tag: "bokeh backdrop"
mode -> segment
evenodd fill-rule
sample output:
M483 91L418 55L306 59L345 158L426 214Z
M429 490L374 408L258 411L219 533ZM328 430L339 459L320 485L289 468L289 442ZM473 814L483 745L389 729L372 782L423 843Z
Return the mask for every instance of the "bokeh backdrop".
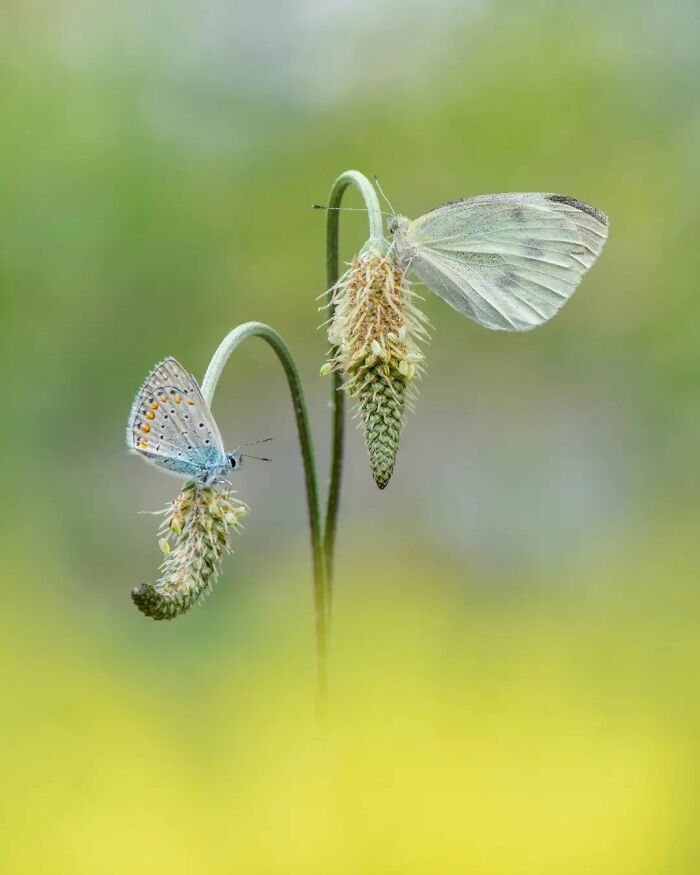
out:
M245 875L695 873L700 865L700 595L698 591L700 435L700 104L697 1L279 0L174 3L169 0L4 0L0 14L0 266L3 429L0 781L0 869L8 875L234 873ZM237 323L255 318L276 326L296 352L308 394L323 483L328 462L328 380L317 377L326 348L317 298L324 289L324 216L312 210L340 171L353 167L378 176L395 209L412 217L455 197L499 191L561 191L595 203L611 216L610 242L573 299L551 323L523 337L487 332L428 295L424 306L435 326L417 410L408 420L393 481L383 494L372 484L359 431L349 430L337 567L329 736L323 744L315 734L312 606L303 483L291 409L280 370L268 348L253 340L236 353L222 379L214 408L228 445L274 434L273 465L251 463L236 477L240 495L253 509L214 593L201 608L172 623L147 622L130 603L130 586L157 576L154 510L175 494L176 482L127 455L123 433L131 398L151 365L171 353L200 377L219 339ZM341 220L345 259L362 243L365 217L350 211Z

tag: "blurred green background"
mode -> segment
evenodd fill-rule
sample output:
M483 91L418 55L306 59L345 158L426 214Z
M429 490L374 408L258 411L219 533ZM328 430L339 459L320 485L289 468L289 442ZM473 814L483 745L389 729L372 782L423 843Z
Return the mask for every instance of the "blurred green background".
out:
M4 0L0 14L0 353L4 378L0 771L0 870L4 873L249 873L263 875L463 873L696 873L700 865L700 596L697 588L700 454L700 190L700 8L696 0L555 2L488 0L332 0L173 3L165 0ZM485 332L429 295L424 306L435 326L416 414L408 419L394 481L380 494L369 476L360 433L350 428L337 565L330 738L320 747L313 728L313 627L303 484L290 405L278 366L266 346L253 340L235 355L220 385L214 409L228 445L275 434L273 465L248 464L236 481L252 512L212 597L193 613L168 625L146 621L130 603L129 588L157 576L156 520L138 511L158 509L178 484L126 454L123 433L131 398L151 365L171 353L200 377L218 341L236 323L256 318L275 325L296 352L309 397L323 481L328 461L328 381L316 377L326 349L315 298L324 290L324 217L309 206L324 199L335 175L350 166L378 176L396 209L412 217L455 197L498 191L563 191L601 206L612 219L608 247L571 302L553 322L523 337ZM341 222L345 258L363 241L364 216L347 212Z

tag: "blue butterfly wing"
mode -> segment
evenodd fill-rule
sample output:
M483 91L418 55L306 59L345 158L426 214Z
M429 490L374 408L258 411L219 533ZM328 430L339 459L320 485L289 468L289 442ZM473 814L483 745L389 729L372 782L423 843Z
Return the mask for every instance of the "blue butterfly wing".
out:
M170 357L155 366L136 395L127 423L126 438L128 447L146 460L178 476L207 480L214 474L224 472L229 466L219 430L195 380L174 358Z

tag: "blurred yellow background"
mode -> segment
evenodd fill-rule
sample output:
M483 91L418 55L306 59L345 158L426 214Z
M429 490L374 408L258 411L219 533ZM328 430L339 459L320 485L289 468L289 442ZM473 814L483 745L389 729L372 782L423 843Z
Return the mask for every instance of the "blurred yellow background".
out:
M700 867L700 720L699 472L700 421L699 168L700 144L700 12L696 0L592 2L262 0L258 3L67 0L6 0L0 13L0 332L4 380L0 768L0 871L12 875L206 872L250 875L696 873ZM416 413L408 419L394 479L383 494L371 482L360 433L349 428L338 554L331 676L331 727L325 744L314 734L312 607L303 484L290 405L278 364L259 340L235 353L213 406L228 445L274 434L273 465L247 464L236 484L252 511L210 599L172 624L146 621L129 601L130 586L157 575L156 519L138 512L158 508L175 493L177 482L127 456L123 432L133 394L153 363L171 353L200 377L219 339L237 323L256 318L277 327L297 355L309 398L323 483L328 462L328 380L316 377L326 349L316 297L324 290L324 216L309 207L324 200L334 176L350 167L377 174L396 209L412 217L455 197L499 191L562 191L593 203L610 214L610 242L571 302L553 322L523 337L487 332L428 294L425 307L435 327ZM344 258L363 241L364 216L349 212L341 218Z

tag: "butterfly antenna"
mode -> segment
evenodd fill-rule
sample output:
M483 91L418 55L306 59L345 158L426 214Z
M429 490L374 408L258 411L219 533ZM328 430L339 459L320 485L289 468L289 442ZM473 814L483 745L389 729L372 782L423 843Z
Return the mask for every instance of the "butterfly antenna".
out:
M272 462L271 458L267 457L260 457L252 455L246 454L240 454L240 458L247 458L265 462Z
M316 204L312 204L312 209L318 210L331 211L354 211L367 212L367 208L337 207L330 207L326 205ZM387 213L382 210L382 215L389 216L394 215L394 213Z
M268 442L274 439L273 437L268 437L263 439L259 439L247 442L238 446L235 451L236 452L241 449L262 443Z
M392 216L398 215L397 214L393 206L384 192L377 175L375 174L373 177L374 182L378 189L380 193L388 205L391 211Z

